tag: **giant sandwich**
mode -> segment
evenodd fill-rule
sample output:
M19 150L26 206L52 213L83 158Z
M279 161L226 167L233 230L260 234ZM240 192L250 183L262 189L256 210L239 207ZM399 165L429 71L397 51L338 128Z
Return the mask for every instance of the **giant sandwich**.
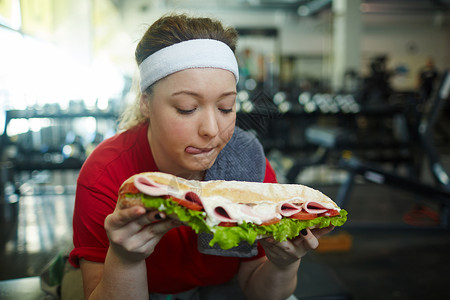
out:
M210 246L216 244L223 249L229 249L236 246L242 241L246 241L251 245L259 238L270 236L279 241L284 241L298 236L301 230L307 228L320 228L332 225L337 226L343 225L347 219L347 212L336 205L331 199L320 192L304 185L294 184L262 183L235 181L204 181L188 180L165 173L155 172L149 172L135 175L126 180L120 187L117 205L122 208L140 205L150 209L164 211L167 216L178 219L185 224L189 226L197 233L211 233L213 237L210 242Z

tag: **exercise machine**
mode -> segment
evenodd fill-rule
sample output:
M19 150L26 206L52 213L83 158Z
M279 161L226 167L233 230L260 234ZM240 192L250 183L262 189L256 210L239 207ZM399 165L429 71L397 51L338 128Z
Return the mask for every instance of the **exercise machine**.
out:
M450 91L450 74L448 70L443 74L441 82L433 98L427 103L409 103L408 105L414 107L412 124L406 134L409 140L400 145L397 151L401 154L405 149L408 154L406 158L401 155L391 158L388 162L395 165L405 162L409 163L410 171L407 175L402 175L397 172L385 170L379 161L370 160L362 158L355 153L357 138L355 131L347 128L327 126L316 124L308 126L305 130L305 138L311 145L315 145L317 149L315 153L306 159L297 160L287 172L286 179L291 183L295 183L298 174L308 167L324 164L329 160L330 154L338 152L340 157L336 167L347 171L347 178L339 188L335 201L340 207L345 207L354 186L356 177L361 177L367 182L389 186L419 195L427 201L437 202L440 206L440 216L433 216L443 228L450 228L450 182L449 175L441 162L439 153L433 138L433 132L439 117L449 97ZM424 158L427 162L434 183L425 183L419 179L420 169ZM427 109L422 109L425 104Z
M447 70L444 74L438 90L429 104L429 110L424 113L418 127L418 140L419 146L423 153L434 180L433 184L423 182L414 177L402 176L394 172L387 172L375 164L350 156L346 157L342 157L339 163L339 167L348 171L348 178L340 188L336 200L339 205L344 207L346 201L349 197L355 182L355 177L359 175L367 182L386 185L420 195L427 201L437 202L440 206L440 226L447 229L450 228L450 177L440 159L440 156L433 138L433 130L446 101L448 101L450 93L450 72Z

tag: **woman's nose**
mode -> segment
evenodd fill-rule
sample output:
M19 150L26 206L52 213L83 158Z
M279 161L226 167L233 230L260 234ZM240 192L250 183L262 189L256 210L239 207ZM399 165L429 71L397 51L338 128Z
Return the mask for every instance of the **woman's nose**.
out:
M207 136L212 137L217 135L219 131L219 126L217 117L215 113L215 112L208 110L207 109L201 117L199 130L199 134L202 136Z

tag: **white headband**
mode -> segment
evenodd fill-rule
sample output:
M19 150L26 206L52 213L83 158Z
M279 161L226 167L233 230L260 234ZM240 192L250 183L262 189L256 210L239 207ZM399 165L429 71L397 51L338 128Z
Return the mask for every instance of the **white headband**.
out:
M218 68L230 71L234 74L237 83L239 79L239 74L238 65L234 54L230 47L221 41L210 39L195 39L178 43L164 48L154 53L145 59L139 66L141 80L140 81L140 88L142 92L157 81L169 75L182 70L192 68Z

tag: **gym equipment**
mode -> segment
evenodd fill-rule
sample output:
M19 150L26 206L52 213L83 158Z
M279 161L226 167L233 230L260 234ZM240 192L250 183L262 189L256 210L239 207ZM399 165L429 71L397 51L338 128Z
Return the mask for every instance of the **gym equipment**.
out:
M395 139L393 135L389 136L384 134L379 127L375 128L371 128L371 132L365 132L361 133L356 130L358 119L364 120L365 122L374 121L378 124L381 120L392 119L397 119L404 129L406 121L404 115L406 105L402 104L394 103L388 106L384 104L371 104L361 105L352 94L340 94L334 95L317 93L313 95L307 92L302 92L298 99L299 104L303 107L304 112L301 116L299 113L296 122L305 121L305 127L303 131L304 139L306 143L302 150L316 147L315 152L305 158L297 159L287 173L286 178L288 182L295 183L297 176L304 168L325 163L329 158L331 153L339 153L343 150L351 149L372 150L379 149L383 150L401 147L406 148L411 140L403 141ZM382 136L379 139L372 136L372 132ZM398 157L390 157L391 161Z
M390 186L422 196L428 201L438 202L441 206L440 217L440 226L446 229L450 228L450 181L449 176L441 162L432 135L433 130L439 115L450 93L450 72L446 71L442 78L441 83L433 100L429 104L429 110L422 114L420 120L415 129L415 134L418 138L415 150L422 152L428 163L429 168L434 178L434 184L425 183L420 181L417 176L403 176L396 173L383 170L376 162L369 162L356 157L349 152L342 156L337 167L348 170L348 177L339 190L335 202L341 207L345 207L345 203L349 197L355 182L355 177L359 175L368 182ZM310 161L314 164L324 163L331 151L341 150L346 146L352 144L352 132L338 127L332 128L324 126L313 125L306 129L306 137L310 143L318 146L320 151L314 159ZM297 162L289 171L287 177L289 181L294 181L298 173L305 167L305 163Z
M341 207L345 206L345 202L348 198L354 184L355 176L360 175L368 182L387 185L420 195L431 201L437 202L441 205L440 218L440 224L443 228L450 229L450 180L447 172L439 159L439 155L432 137L433 130L440 112L445 103L449 99L450 91L450 72L447 70L444 75L439 88L430 106L430 110L424 115L418 127L419 144L427 160L429 169L434 178L435 184L429 184L421 182L415 178L402 176L392 172L388 172L373 164L366 162L354 157L344 158L339 162L340 167L349 171L349 175L346 181L339 190L336 201Z

